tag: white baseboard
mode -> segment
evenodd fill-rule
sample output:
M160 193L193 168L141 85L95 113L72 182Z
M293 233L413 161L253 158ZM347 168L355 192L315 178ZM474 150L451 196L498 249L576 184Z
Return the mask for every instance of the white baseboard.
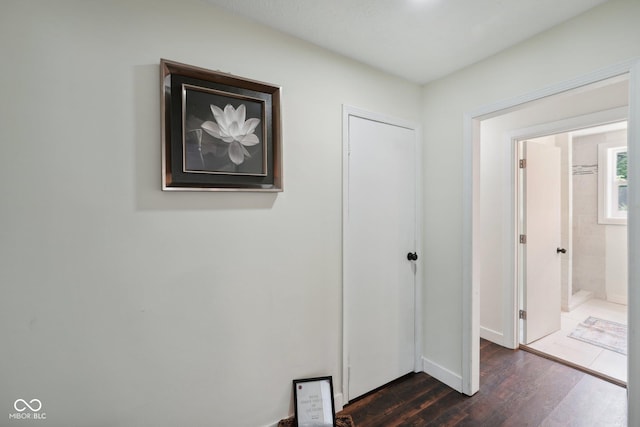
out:
M569 311L573 310L580 305L585 302L592 298L593 298L593 292L591 291L580 290L572 295L570 299L569 306Z
M628 305L628 300L627 295L623 295L617 294L619 295L613 294L607 294L606 300L610 302L624 305Z
M338 394L334 394L334 401L335 411L336 413L340 412L343 408L344 405L343 400L343 394L341 393L336 393ZM264 425L263 427L277 427L279 422L279 419L278 421ZM295 414L291 414L289 415L282 418L285 418L291 417Z
M439 365L438 364L423 357L423 371L429 375L435 378L448 386L461 393L462 393L462 380L461 376Z
M343 408L344 403L343 398L343 394L341 393L336 393L338 394L334 394L334 399L335 411L336 413L342 410Z
M499 345L504 346L504 334L485 327L480 326L480 338L485 339Z

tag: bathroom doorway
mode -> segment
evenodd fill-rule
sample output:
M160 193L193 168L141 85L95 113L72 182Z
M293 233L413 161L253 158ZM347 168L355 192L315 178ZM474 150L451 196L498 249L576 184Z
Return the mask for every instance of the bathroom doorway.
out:
M551 147L560 152L559 207L560 233L557 250L560 274L559 295L549 291L547 307L560 307L560 312L548 315L558 317L557 326L539 338L527 339L526 328L532 328L531 322L540 322L540 319L530 318L521 321L521 343L527 349L554 358L622 385L627 382L627 283L628 271L626 209L627 205L626 166L627 123L622 121L603 125L531 139L528 144ZM526 298L527 277L523 275L521 298ZM526 253L526 246L522 246L521 252ZM520 261L526 264L526 256ZM524 272L528 266L522 263Z

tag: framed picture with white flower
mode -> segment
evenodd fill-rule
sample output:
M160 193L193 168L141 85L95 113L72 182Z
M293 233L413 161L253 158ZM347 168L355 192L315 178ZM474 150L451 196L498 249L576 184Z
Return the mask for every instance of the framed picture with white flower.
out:
M262 191L277 192L283 190L282 175L282 153L280 103L281 87L228 74L162 59L160 63L161 76L162 144L162 190L200 191Z

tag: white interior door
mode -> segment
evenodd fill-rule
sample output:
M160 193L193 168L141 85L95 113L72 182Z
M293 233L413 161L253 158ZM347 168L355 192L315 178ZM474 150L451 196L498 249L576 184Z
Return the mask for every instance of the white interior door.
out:
M408 254L416 251L416 130L350 115L348 119L348 146L345 191L344 254L344 291L346 380L345 401L350 400L413 371L415 348L414 324L415 314L415 262L408 259Z
M526 243L521 245L524 251L524 288L523 303L526 316L523 325L523 342L527 344L561 329L561 258L558 252L561 242L561 167L560 148L551 145L529 141L523 142L526 167L522 169L524 180L524 233L526 237Z

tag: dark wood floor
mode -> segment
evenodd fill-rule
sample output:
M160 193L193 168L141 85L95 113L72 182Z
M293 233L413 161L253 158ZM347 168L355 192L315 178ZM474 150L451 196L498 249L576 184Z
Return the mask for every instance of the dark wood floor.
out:
M481 366L480 391L471 397L458 393L424 373L410 374L347 405L340 414L351 414L356 427L381 426L485 426L489 427L506 426L568 426L583 427L626 426L626 389L561 364L521 350L510 350L484 340L481 343Z

